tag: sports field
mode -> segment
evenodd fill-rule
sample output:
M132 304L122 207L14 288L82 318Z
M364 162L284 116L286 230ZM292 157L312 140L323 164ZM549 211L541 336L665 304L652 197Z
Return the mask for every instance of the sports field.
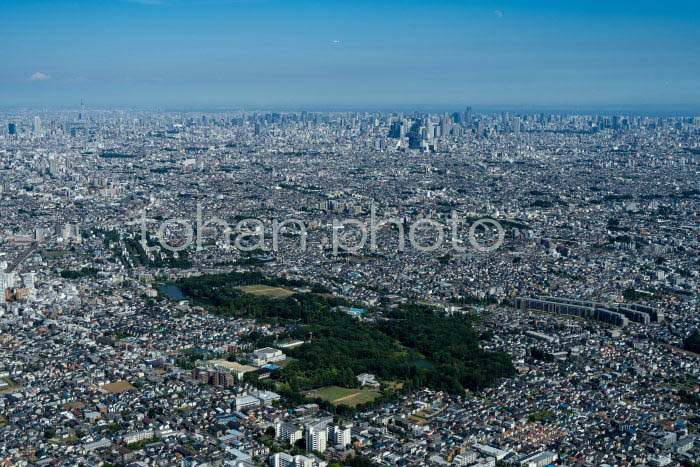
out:
M255 285L241 286L240 288L243 292L251 294L260 296L264 296L274 298L282 298L295 294L292 291L282 288L259 284Z
M346 405L352 407L368 402L372 401L380 395L379 390L369 389L352 389L335 386L329 386L306 392L306 395L313 398L320 398L328 401L336 405Z

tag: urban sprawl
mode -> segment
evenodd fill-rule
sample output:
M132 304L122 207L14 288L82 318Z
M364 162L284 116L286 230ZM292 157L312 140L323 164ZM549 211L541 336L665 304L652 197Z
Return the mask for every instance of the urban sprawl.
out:
M587 115L522 112L309 112L80 110L3 110L0 114L0 464L10 466L259 466L281 467L368 466L700 466L700 118L633 115Z

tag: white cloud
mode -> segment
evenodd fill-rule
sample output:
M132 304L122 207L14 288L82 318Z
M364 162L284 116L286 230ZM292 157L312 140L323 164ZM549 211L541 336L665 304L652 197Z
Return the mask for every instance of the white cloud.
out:
M493 13L497 18L503 18L504 14L502 10L494 10Z
M41 72L37 72L32 75L28 78L32 81L46 81L51 79L51 76L47 74Z

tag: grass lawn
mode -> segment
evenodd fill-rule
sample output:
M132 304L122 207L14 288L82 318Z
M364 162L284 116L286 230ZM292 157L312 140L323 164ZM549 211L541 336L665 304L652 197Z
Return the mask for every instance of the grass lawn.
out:
M390 381L386 383L386 386L391 389L398 390L402 389L404 385L404 382L398 381Z
M45 258L56 258L66 256L71 254L71 250L42 250L41 255Z
M257 285L241 286L240 288L243 292L251 294L260 296L264 296L274 298L283 298L294 294L294 292L283 288L268 286L259 284Z
M368 402L372 401L380 395L379 390L369 389L352 389L335 386L328 386L326 387L306 392L306 394L311 397L324 399L336 405L346 405L352 407Z

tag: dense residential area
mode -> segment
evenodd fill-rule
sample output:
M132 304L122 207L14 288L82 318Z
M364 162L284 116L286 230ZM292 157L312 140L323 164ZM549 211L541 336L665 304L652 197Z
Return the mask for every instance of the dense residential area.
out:
M0 236L0 461L6 466L263 466L277 467L372 466L699 466L700 462L700 119L691 117L483 112L468 108L453 112L170 112L112 110L50 111L0 111L0 198L3 208Z

